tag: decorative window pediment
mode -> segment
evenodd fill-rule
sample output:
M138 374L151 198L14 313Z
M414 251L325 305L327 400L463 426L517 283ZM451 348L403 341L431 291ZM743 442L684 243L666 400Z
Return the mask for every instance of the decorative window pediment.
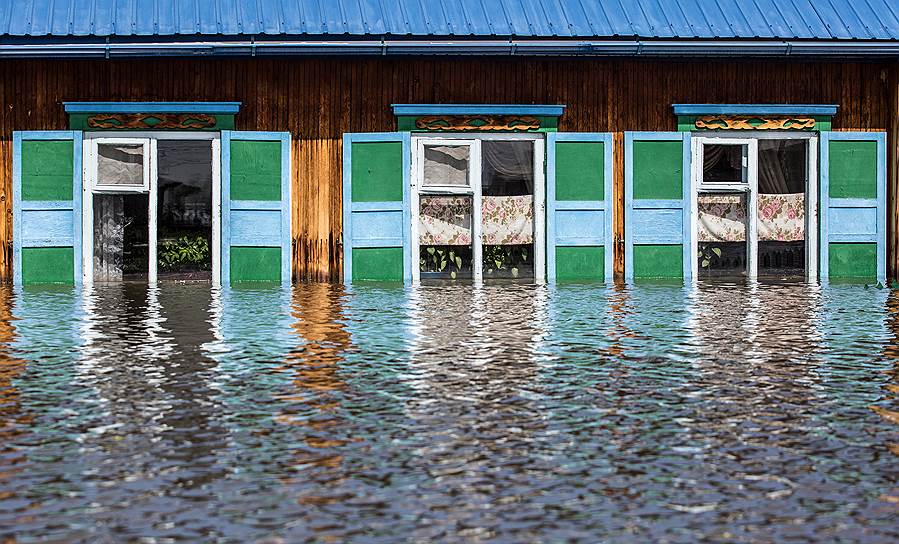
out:
M837 105L766 104L757 105L748 104L673 104L673 110L678 119L678 131L714 130L780 130L823 131L831 129L831 121L838 109Z

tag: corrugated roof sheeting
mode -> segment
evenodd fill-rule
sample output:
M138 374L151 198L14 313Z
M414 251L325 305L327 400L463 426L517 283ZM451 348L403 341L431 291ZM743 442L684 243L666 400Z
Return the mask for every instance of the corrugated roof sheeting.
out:
M668 39L754 39L899 40L899 3L895 0L0 0L0 32L8 36L214 36L218 35L400 37L623 38Z

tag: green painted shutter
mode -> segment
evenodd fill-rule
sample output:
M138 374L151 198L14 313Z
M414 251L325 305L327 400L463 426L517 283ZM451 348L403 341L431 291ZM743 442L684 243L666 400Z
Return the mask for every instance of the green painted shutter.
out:
M611 195L612 191L612 134L590 133L548 133L547 142L547 281L611 281L613 259Z
M688 279L692 277L690 165L690 132L625 132L625 279L629 281L650 278L667 278Z
M81 254L82 206L82 133L78 131L44 131L40 132L15 132L13 139L13 223L14 284L51 283L80 284L82 279Z
M291 282L291 256L290 134L282 133L222 131L222 193L221 280L224 285L243 282Z
M820 232L819 275L822 280L853 279L884 282L886 274L886 133L836 132L822 132L820 141L821 151L821 210L819 214Z
M343 135L343 244L344 278L346 283L362 281L389 281L396 282L411 281L411 249L410 242L411 220L410 197L411 133L359 133Z

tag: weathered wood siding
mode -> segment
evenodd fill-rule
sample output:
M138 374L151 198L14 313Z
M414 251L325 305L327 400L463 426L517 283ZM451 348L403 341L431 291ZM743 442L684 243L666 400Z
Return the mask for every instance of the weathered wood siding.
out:
M622 130L676 130L676 120L671 111L671 103L824 103L841 105L833 126L838 130L896 130L897 96L894 65L874 63L793 63L782 61L672 61L576 59L450 58L193 59L57 61L0 61L0 211L5 219L0 224L0 278L11 278L11 221L12 130L47 130L68 128L62 101L240 101L245 104L237 118L238 130L289 130L293 137L293 222L295 271L300 280L338 280L340 268L341 202L341 135L345 132L393 131L396 124L389 107L393 103L533 103L569 105L558 127L564 131L616 131L615 200L618 211L624 206L620 183L623 167ZM896 214L895 183L891 183L891 210ZM896 164L896 139L891 137L892 167ZM623 270L620 250L616 254L616 270ZM891 249L896 247L894 227L889 234ZM890 269L895 270L896 252L891 250ZM618 238L623 233L621 223L616 225Z

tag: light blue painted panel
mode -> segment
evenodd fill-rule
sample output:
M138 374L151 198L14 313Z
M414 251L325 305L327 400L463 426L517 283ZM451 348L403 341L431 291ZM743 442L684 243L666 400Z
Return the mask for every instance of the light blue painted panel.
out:
M281 247L281 210L231 210L231 246L270 247Z
M631 228L633 244L678 244L683 242L683 212L681 208L658 209L634 208L632 212L632 223L627 227Z
M69 246L80 248L82 244L82 133L78 131L14 131L13 136L13 182L12 186L13 198L13 281L17 286L22 284L22 268L21 255L23 247ZM56 140L73 142L73 194L71 200L53 201L21 201L22 153L22 143L28 140ZM74 252L74 283L77 285L82 283L82 258L80 249ZM53 223L45 228L41 221L47 217ZM43 218L38 214L43 212L52 214ZM58 215L60 212L68 212L68 217ZM31 215L26 225L26 213Z
M344 133L343 138L343 254L344 282L349 285L352 281L353 247L403 247L403 277L405 284L412 281L411 204L410 180L411 148L411 132L396 132L394 133ZM353 203L351 199L352 171L352 150L354 142L402 142L403 201L397 202Z
M605 245L605 212L593 210L568 210L556 209L556 239L557 245Z
M613 211L611 207L613 179L613 136L609 133L582 133L550 132L547 136L546 177L546 278L549 283L556 282L556 256L558 247L585 246L602 246L606 248L604 252L604 277L606 282L612 282L614 277L613 263L614 253L613 229L612 224ZM557 200L555 192L556 184L556 147L559 142L599 142L603 143L604 163L604 189L603 198L599 200L575 201Z
M400 247L402 243L402 235L404 224L404 211L372 211L370 212L352 212L353 232L352 242L354 247L379 247L377 246L368 246L363 244L379 242L383 248L386 240L400 240Z
M625 226L624 241L624 279L631 282L634 278L633 269L633 247L638 244L681 244L683 253L683 276L685 281L691 281L694 276L693 268L696 260L692 254L691 239L692 235L691 214L691 136L689 132L624 132L624 222ZM680 141L682 146L682 195L680 199L633 199L634 157L633 144L638 141Z
M825 131L821 133L819 152L821 165L819 193L820 203L819 230L819 278L823 283L829 280L829 250L831 242L876 242L877 251L877 280L886 283L887 246L886 241L887 225L886 202L887 195L886 180L887 155L886 150L886 132L835 132ZM829 199L829 161L830 145L832 141L869 141L876 142L877 149L876 166L877 199L861 199L855 198Z
M32 247L46 245L52 242L58 242L60 246L72 245L74 232L74 210L25 210L21 211L22 247Z
M855 208L830 207L828 212L829 232L832 241L840 241L836 239L843 235L868 235L871 242L876 241L877 229L877 207ZM831 199L831 204L835 201Z
M236 140L257 141L274 141L280 143L281 199L277 201L232 200L223 196L221 215L221 283L225 286L230 285L230 255L232 246L267 247L281 247L281 280L283 285L289 285L292 281L292 242L290 218L291 214L291 174L290 133L283 132L225 131L221 132L222 195L230 195L231 171L231 142ZM240 103L226 103L234 106Z

